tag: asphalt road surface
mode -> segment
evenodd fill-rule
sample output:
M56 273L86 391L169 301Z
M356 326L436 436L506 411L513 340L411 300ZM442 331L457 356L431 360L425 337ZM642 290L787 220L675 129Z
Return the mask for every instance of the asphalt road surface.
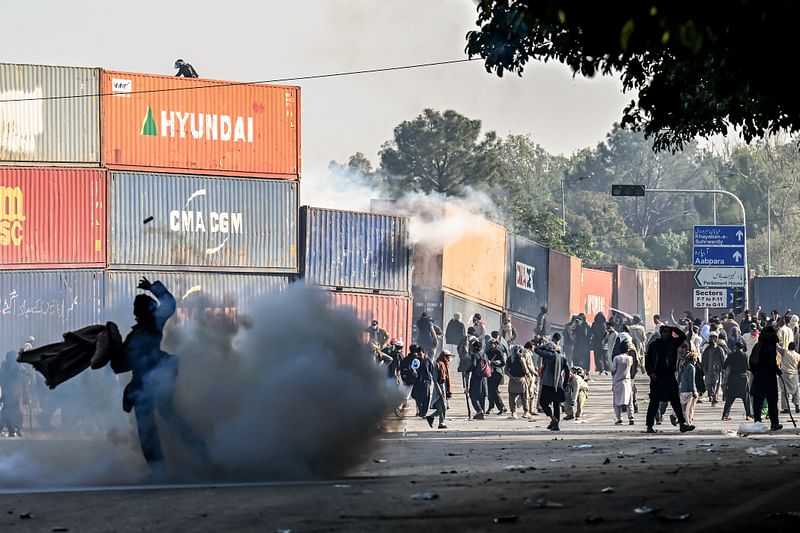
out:
M553 531L687 531L796 530L800 523L800 440L787 415L781 415L784 431L743 437L735 433L745 416L740 402L734 406L731 423L721 421L721 404L712 408L707 400L697 406L695 432L682 434L667 421L656 435L644 434L647 382L640 380L640 411L634 426L614 426L609 376L592 377L584 421L562 423L558 434L545 429L548 422L542 414L533 421L490 415L483 421L467 420L464 394L455 394L445 430L430 429L424 419L406 418L396 430L383 433L380 448L347 478L306 483L279 483L71 488L24 493L5 486L0 494L0 530L13 532L270 531L532 531L547 527ZM1 439L0 465L6 452L24 445L33 450L43 441Z

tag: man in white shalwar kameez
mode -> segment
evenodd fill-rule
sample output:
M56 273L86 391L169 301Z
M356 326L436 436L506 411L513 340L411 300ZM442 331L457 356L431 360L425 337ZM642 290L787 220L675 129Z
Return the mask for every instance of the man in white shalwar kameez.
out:
M630 425L634 425L633 391L632 388L631 369L633 364L633 357L627 353L620 353L613 358L611 367L612 379L612 385L615 420L615 425L622 425L621 414L624 407L626 411Z

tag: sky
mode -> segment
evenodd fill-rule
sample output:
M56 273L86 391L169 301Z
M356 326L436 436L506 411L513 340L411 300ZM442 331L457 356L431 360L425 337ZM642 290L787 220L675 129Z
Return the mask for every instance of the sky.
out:
M3 30L0 34L0 62L104 67L109 69L172 75L174 59L182 58L193 64L201 77L240 81L268 80L465 58L465 34L476 27L477 14L473 0L294 0L290 1L194 0L115 2L96 0L30 0L3 3ZM482 120L484 131L495 130L499 135L526 134L550 153L566 155L601 142L632 97L622 93L618 78L573 78L569 69L558 64L530 63L522 77L507 73L502 79L485 71L481 60L467 63L384 73L289 82L302 88L302 177L323 177L331 160L345 162L353 153L362 152L377 166L380 146L392 138L393 129L403 121L415 118L426 108L454 110L470 118Z

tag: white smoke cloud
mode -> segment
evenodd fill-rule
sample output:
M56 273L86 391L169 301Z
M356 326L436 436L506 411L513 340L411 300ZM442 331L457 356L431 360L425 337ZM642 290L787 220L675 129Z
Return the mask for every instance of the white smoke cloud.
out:
M159 429L168 462L168 482L209 481L242 481L321 478L344 475L365 460L378 445L377 438L386 417L400 401L398 392L386 386L385 372L378 368L362 341L363 328L350 309L331 309L324 294L297 283L284 292L263 297L234 327L224 315L204 315L181 324L168 323L163 348L182 359L175 400L178 411L206 441L213 465L202 465L168 425L159 419ZM103 397L114 396L113 406L103 402L102 417L93 412L77 436L50 433L33 441L16 438L0 459L0 487L7 489L81 485L130 484L143 478L147 470L139 449L133 417L121 411L121 387L107 382ZM87 397L73 394L62 393L58 400L66 414L87 407ZM87 371L74 380L99 378L105 370ZM121 384L127 383L129 375L124 373Z

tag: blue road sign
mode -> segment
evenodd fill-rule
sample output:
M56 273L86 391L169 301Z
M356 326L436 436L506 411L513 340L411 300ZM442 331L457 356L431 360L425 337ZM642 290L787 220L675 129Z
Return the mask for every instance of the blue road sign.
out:
M704 246L695 246L693 249L693 266L742 266L744 258L744 246L726 246L722 247Z
M741 225L695 225L693 233L693 242L694 246L727 246L744 245L745 239L745 228Z

